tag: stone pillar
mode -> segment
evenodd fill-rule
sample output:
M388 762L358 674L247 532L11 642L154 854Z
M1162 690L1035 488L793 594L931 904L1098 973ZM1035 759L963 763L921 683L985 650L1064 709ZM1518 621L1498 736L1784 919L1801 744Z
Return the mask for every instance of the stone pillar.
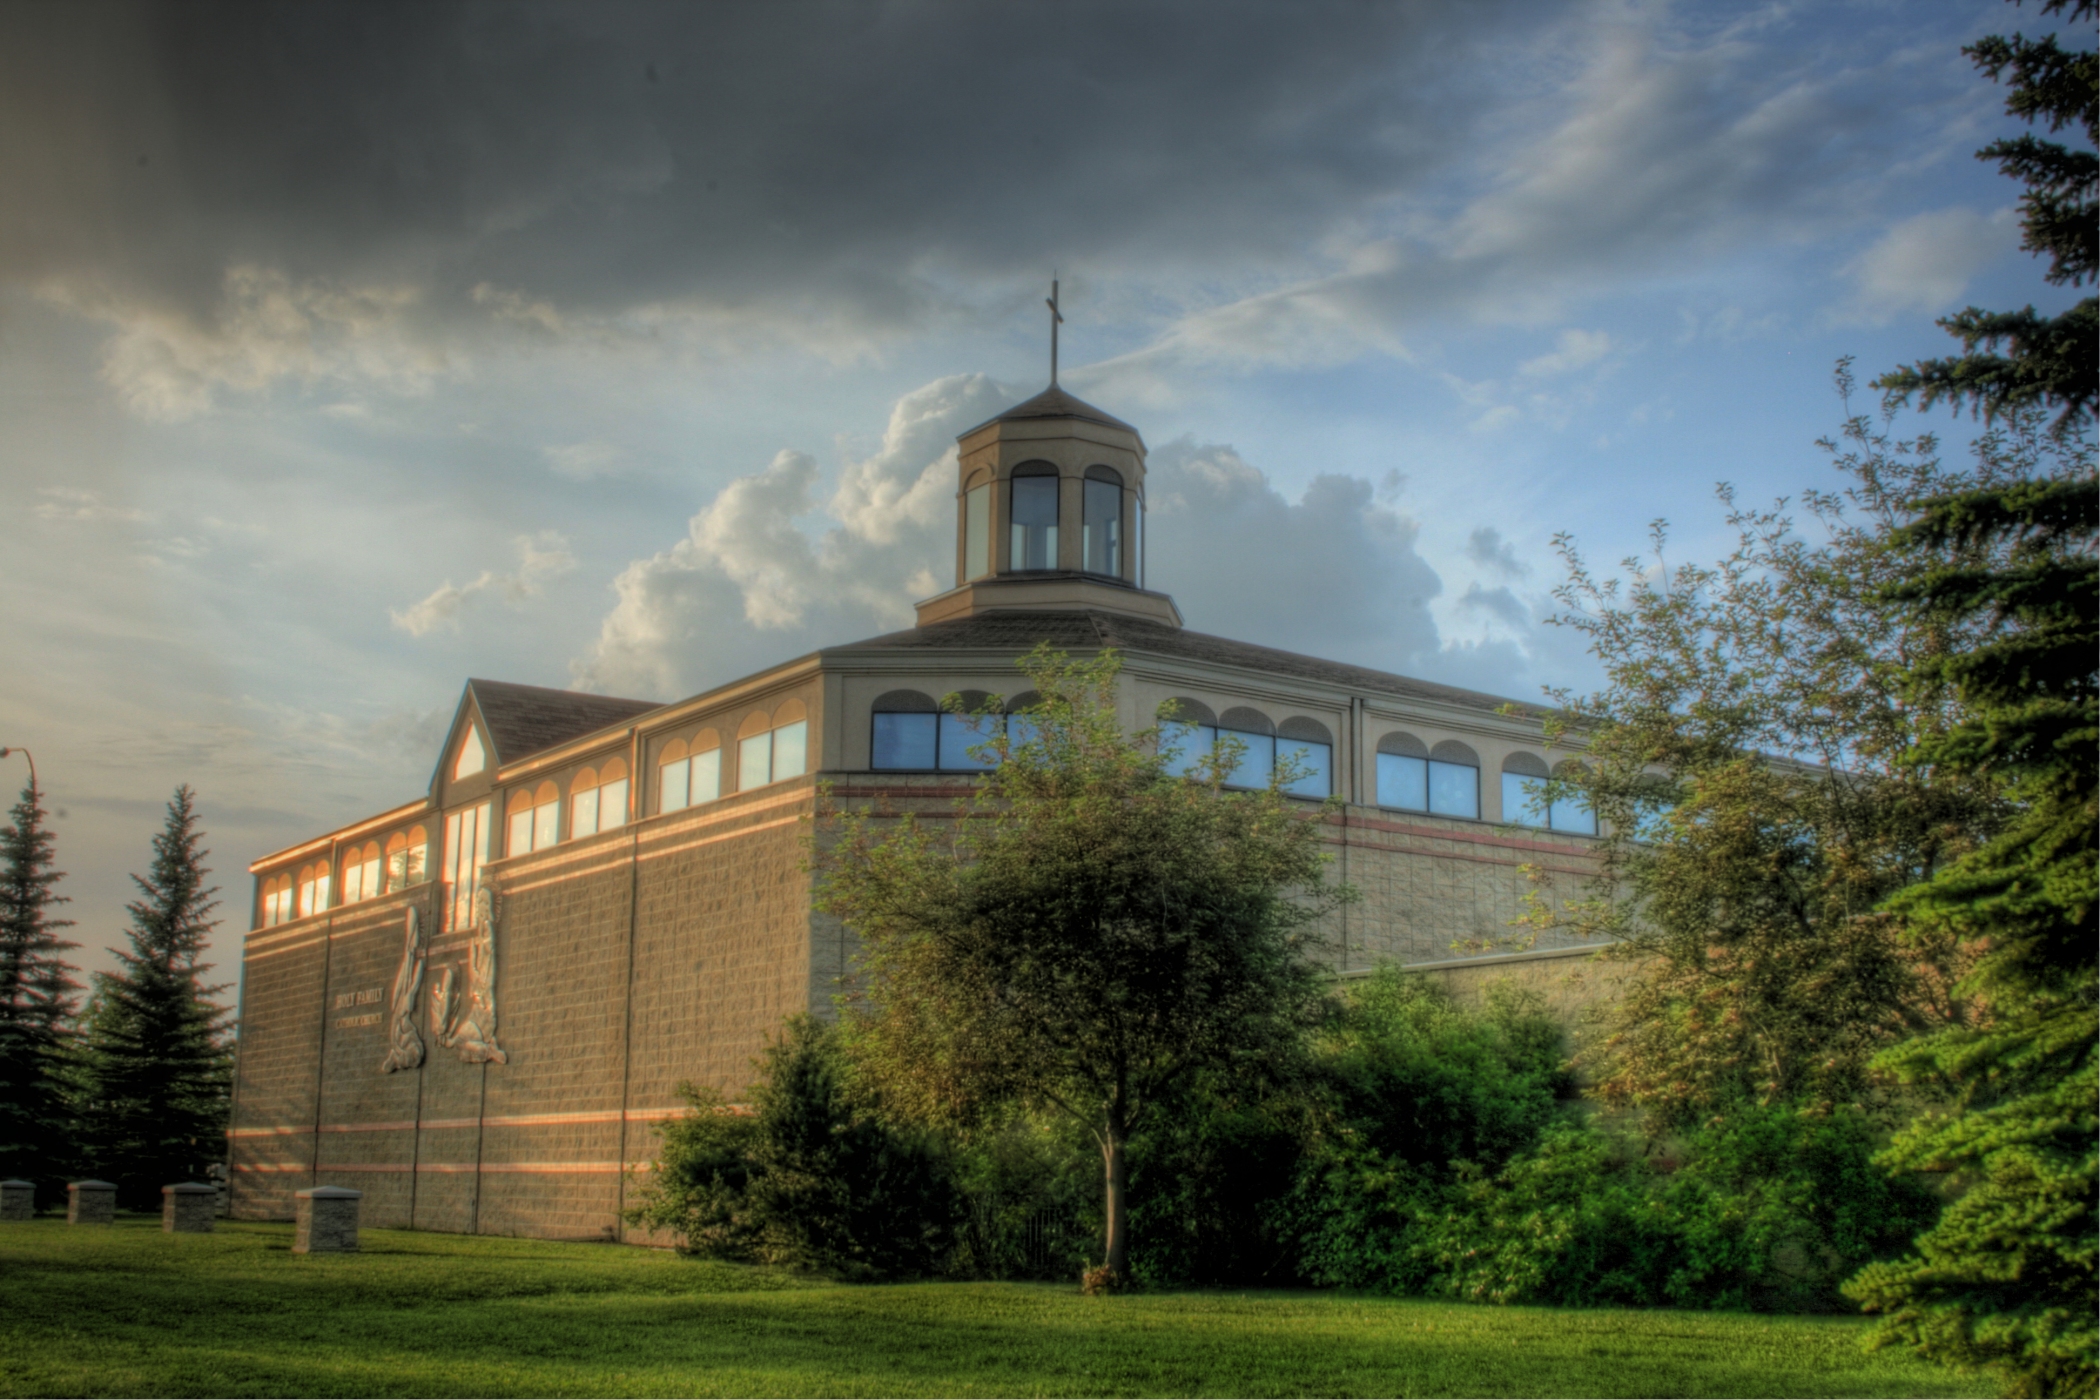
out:
M33 1182L20 1179L0 1180L0 1221L25 1221L33 1218L35 1206L35 1187Z
M216 1188L204 1183L187 1182L162 1187L163 1203L162 1227L165 1232L186 1233L210 1233L213 1228L216 1200Z
M68 1184L68 1211L67 1218L69 1225L88 1224L112 1224L114 1216L115 1185L105 1181L89 1179Z
M296 1192L296 1233L292 1253L357 1252L361 1191L331 1186L320 1186Z

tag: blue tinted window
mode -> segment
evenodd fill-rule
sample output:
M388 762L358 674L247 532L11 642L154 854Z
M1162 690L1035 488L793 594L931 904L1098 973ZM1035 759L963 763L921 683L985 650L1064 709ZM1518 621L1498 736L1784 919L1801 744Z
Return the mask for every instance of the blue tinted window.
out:
M1549 823L1553 830L1594 836L1596 832L1596 818L1586 799L1573 791L1563 790L1562 794L1549 804Z
M1009 568L1013 570L1050 570L1058 566L1058 539L1059 480L1054 476L1015 477L1011 484L1011 533Z
M1503 773L1502 778L1502 804L1503 820L1508 823L1542 828L1549 826L1549 814L1543 796L1544 780L1513 773Z
M1478 769L1472 766L1429 760L1428 765L1429 810L1437 814L1476 819L1479 813Z
M1209 726L1178 723L1169 723L1162 727L1161 741L1163 749L1177 749L1166 761L1167 772L1177 776L1187 775L1208 759L1217 732Z
M1008 717L1007 722L1011 746L1016 748L1037 742L1040 737L1040 728L1035 719L1027 715L1013 715Z
M1377 802L1380 806L1419 811L1429 811L1428 764L1427 759L1380 752L1377 756Z
M938 715L929 713L877 713L873 717L872 767L879 770L933 770L936 766L936 736Z
M988 753L980 758L969 751L981 746L998 733L1001 721L999 716L975 716L944 713L939 716L939 745L938 766L943 770L966 771L983 771L997 766L996 755Z
M1283 739L1277 741L1277 762L1281 765L1287 763L1302 771L1302 775L1287 786L1284 790L1296 796L1324 799L1332 793L1331 768L1331 745L1314 741Z
M1225 780L1227 786L1250 788L1266 787L1270 780L1274 759L1274 738L1269 735L1220 728L1216 732L1221 740L1227 738L1238 740L1244 748L1236 767Z

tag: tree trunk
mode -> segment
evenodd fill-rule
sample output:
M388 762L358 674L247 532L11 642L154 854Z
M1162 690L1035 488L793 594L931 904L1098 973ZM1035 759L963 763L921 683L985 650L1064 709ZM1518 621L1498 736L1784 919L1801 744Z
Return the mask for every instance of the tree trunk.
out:
M1104 1264L1117 1284L1128 1279L1127 1167L1124 1134L1120 1125L1109 1125L1102 1138L1105 1170L1106 1242Z

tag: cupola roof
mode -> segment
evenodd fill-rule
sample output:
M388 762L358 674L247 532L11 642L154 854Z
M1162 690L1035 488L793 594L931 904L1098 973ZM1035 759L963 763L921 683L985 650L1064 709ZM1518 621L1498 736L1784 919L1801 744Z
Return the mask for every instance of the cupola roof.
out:
M1053 385L1041 393L968 430L959 436L966 437L996 423L1027 420L1068 418L1088 421L1138 435L1138 430L1131 425L1065 391L1060 387Z

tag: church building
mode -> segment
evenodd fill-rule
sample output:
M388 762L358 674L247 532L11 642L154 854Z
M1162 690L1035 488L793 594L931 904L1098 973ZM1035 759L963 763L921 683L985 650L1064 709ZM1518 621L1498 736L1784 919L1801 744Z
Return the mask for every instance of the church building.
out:
M289 1218L298 1189L324 1184L361 1189L366 1225L567 1238L634 1238L619 1218L685 1079L739 1094L767 1040L792 1013L828 1014L853 954L851 934L815 909L802 846L823 783L839 805L946 811L979 770L983 719L940 711L940 696L1017 712L1032 700L1015 661L1043 641L1078 658L1112 648L1123 658L1119 702L1134 733L1174 701L1193 755L1225 734L1246 746L1234 785L1263 787L1280 756L1306 775L1290 788L1308 801L1341 799L1325 828L1336 875L1363 892L1328 935L1337 976L1395 962L1458 979L1569 969L1582 947L1508 951L1512 922L1539 881L1570 896L1590 867L1595 818L1575 803L1539 803L1533 784L1550 773L1537 714L1496 697L1187 630L1174 600L1145 576L1146 448L1137 429L1053 386L959 437L953 588L918 604L914 628L803 655L668 704L469 679L426 794L258 860L242 964L238 1062L230 1141L231 1213L240 1218Z

